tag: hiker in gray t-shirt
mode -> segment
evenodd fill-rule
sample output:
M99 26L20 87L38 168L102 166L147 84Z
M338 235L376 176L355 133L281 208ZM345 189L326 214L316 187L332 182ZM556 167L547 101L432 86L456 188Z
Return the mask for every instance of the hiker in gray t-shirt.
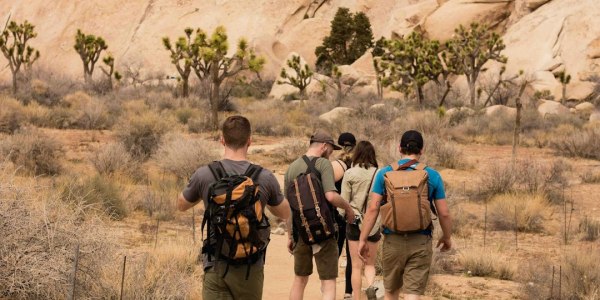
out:
M264 278L264 251L259 258L249 266L245 265L228 265L226 261L222 260L214 253L204 253L202 258L205 273L203 284L203 299L256 299L262 299L262 294ZM251 127L249 121L243 116L232 116L225 120L223 124L221 142L224 147L224 159L220 161L222 167L227 174L244 174L251 165L247 158L247 152L251 142ZM274 215L284 220L289 218L290 208L286 199L282 195L279 184L272 172L262 168L256 180L259 190L259 199L263 209L267 207ZM204 208L208 206L210 186L217 181L207 165L198 169L192 176L187 186L180 195L178 201L178 210L185 211L202 201ZM270 228L261 228L258 235L264 240L269 241ZM207 239L203 242L206 247L212 232L207 232Z

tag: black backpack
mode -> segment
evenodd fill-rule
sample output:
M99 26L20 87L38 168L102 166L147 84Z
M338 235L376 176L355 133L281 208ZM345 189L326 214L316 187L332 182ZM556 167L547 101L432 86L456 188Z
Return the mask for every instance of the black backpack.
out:
M249 275L250 266L263 256L268 243L268 235L262 237L258 231L268 229L270 226L259 197L259 187L257 180L263 167L251 164L243 175L227 175L221 162L217 161L208 165L208 166L216 180L209 188L208 204L206 208L202 225L202 231L207 225L208 240L202 248L202 253L208 253L209 261L212 254L217 260L227 261L227 266L223 278L227 273L230 264L236 265L247 264L246 280Z
M307 156L302 157L308 166L306 172L299 175L289 185L286 194L292 210L292 215L294 236L298 236L308 245L315 244L328 239L334 237L336 233L335 223L333 217L333 208L325 196L320 178L321 174L315 167L316 157L309 160Z

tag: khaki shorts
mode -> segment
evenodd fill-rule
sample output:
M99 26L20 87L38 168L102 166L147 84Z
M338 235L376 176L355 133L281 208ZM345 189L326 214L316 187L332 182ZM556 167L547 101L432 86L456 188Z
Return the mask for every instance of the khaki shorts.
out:
M224 271L224 266L219 265L216 271L214 266L206 270L204 276L202 290L202 299L228 300L241 299L259 300L262 299L264 276L264 266L253 264L250 269L248 279L246 279L247 265L230 265L225 277L223 277Z
M296 244L293 252L294 260L294 267L295 275L300 276L310 276L313 272L313 255L314 257L320 280L325 280L336 279L338 275L338 253L337 242L334 237L320 243L321 249L314 256L312 248L310 245L306 245L301 238L300 238Z
M432 262L432 236L421 234L411 234L407 235L393 234L388 234L384 237L382 259L384 282L385 291L393 292L403 287L405 294L410 294L423 295L425 291L428 280L430 267Z

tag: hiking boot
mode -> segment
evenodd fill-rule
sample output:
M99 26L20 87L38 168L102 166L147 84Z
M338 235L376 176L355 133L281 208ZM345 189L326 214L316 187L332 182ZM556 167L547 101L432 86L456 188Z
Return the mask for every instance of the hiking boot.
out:
M371 286L367 288L365 292L366 292L367 298L369 300L377 300L376 292L378 289L377 287Z

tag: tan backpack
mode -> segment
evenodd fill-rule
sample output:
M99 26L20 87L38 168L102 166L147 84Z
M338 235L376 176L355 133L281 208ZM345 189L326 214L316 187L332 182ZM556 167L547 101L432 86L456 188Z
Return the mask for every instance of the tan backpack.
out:
M412 160L400 166L397 162L391 165L392 171L385 173L384 178L387 200L381 207L382 223L385 227L397 233L414 233L429 229L432 223L431 208L428 196L428 174L425 170L426 165L419 163L415 160ZM406 170L411 166L418 163L414 170Z

